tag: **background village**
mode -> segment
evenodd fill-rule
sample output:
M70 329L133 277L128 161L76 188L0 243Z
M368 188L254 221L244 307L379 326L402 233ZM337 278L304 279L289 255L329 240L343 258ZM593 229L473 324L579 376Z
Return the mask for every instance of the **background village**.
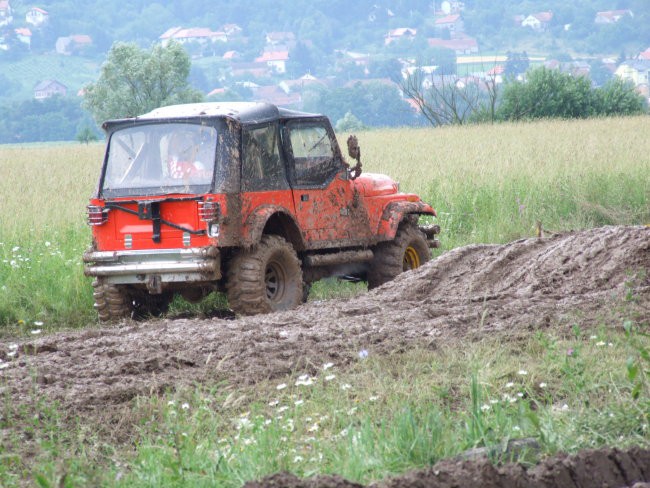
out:
M425 31L405 25L382 31L381 44L369 49L336 49L329 58L330 66L314 68L313 42L288 31L249 32L241 25L230 23L214 28L197 25L179 25L162 30L157 41L165 45L173 40L182 44L191 56L193 64L204 68L193 70L194 83L210 100L243 99L251 101L265 101L287 107L304 109L305 90L316 88L342 87L375 82L394 88L415 112L417 108L400 90L400 81L418 69L428 74L424 82L435 83L435 76L453 75L459 83L469 83L490 77L498 84L507 76L522 77L529 66L544 66L577 75L589 75L596 86L613 75L630 81L645 98L649 100L650 47L633 52L581 59L564 56L555 57L525 50L496 54L491 50L486 50L466 27L464 20L465 5L457 1L445 1L432 7L430 27ZM92 36L83 32L71 32L64 36L50 37L43 34L56 19L45 9L35 5L19 16L8 0L0 0L0 54L10 60L45 52L56 57L99 57L98 48ZM65 96L83 96L83 86L73 86L67 81L42 73L40 78L31 80L30 96L39 101L58 95ZM557 20L552 11L512 14L511 25L534 36L541 36L551 28L569 30L571 25L556 26ZM593 18L593 29L609 26L634 18L635 11L625 9L598 11ZM391 9L386 8L368 13L368 21L373 22L373 16L392 17ZM1 61L5 77L13 83L7 64ZM89 82L96 78L101 61L97 61L96 72L88 72ZM424 50L430 53L429 60L417 55ZM0 100L7 100L8 93L0 92ZM25 85L21 91L14 86L14 92L26 94ZM252 50L250 46L259 46L259 50Z

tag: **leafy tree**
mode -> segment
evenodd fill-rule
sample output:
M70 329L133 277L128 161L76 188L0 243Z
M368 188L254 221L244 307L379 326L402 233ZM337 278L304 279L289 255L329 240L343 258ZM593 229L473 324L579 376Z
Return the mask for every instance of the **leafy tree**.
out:
M389 126L404 126L417 125L419 121L417 115L406 101L401 98L398 87L375 81L365 82L357 82L352 86L330 89L317 89L306 91L304 99L304 109L308 111L325 114L332 120L337 121L345 117L346 112L351 112L366 125L374 127Z
M517 52L507 52L507 58L505 64L505 69L504 73L507 75L516 76L520 74L525 73L529 67L529 59L527 54L525 51L521 53Z
M594 113L598 115L610 116L611 115L631 115L643 113L647 108L645 101L642 95L636 92L633 84L628 81L622 80L615 76L602 87L595 90L594 105Z
M190 58L180 45L172 42L165 47L156 44L150 51L143 50L133 43L117 43L113 45L103 66L98 81L87 86L83 104L98 122L112 118L133 117L158 107L180 103L195 102L203 100L203 94L189 87L188 80L190 69Z
M366 128L362 122L349 111L344 115L344 117L338 120L335 125L335 130L340 133L345 132L357 131L362 130Z
M506 82L503 89L502 102L498 112L503 119L513 120L543 118L581 118L591 116L593 105L593 97L590 80L585 77L575 77L557 70L541 67L530 70L525 81L510 79Z
M78 99L56 96L42 100L29 100L0 107L0 143L13 143L32 142L74 140L80 126L94 127L94 123L88 114L82 110Z
M76 140L82 143L88 144L89 142L98 140L98 137L96 133L92 128L88 126L83 126L78 132L76 136Z

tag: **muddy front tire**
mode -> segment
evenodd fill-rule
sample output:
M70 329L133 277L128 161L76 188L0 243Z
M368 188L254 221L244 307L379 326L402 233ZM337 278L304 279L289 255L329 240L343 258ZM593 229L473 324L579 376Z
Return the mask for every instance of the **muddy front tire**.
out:
M394 240L380 243L376 247L374 251L374 257L368 272L368 288L373 289L391 280L404 271L418 268L431 259L431 254L424 234L414 225L408 224L400 227Z
M105 283L99 278L94 280L92 284L94 289L94 307L98 314L99 322L116 322L126 318L130 318L132 309L129 297L124 288L111 284Z
M252 315L292 309L301 304L303 297L303 283L301 266L295 251L291 245L282 237L274 235L264 235L259 244L250 250L241 250L231 261L228 272L227 295L230 306L235 312L244 315Z

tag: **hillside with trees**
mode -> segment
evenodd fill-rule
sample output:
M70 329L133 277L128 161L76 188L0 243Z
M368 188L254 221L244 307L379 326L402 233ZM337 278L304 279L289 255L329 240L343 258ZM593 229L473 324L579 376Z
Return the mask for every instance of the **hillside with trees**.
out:
M491 79L500 84L524 75L527 68L542 66L590 79L595 86L604 86L624 63L630 64L626 77L643 96L643 85L634 76L645 76L646 91L649 66L641 54L650 52L650 4L644 0L578 0L569 4L561 0L540 1L506 0L497 3L485 0L445 1L415 0L343 2L339 0L294 0L289 8L270 0L252 0L244 4L218 0L213 2L180 0L167 5L144 0L128 3L90 1L81 7L71 1L47 1L37 4L14 0L0 8L0 88L0 143L50 139L74 139L80 128L88 128L88 117L80 102L88 86L98 81L112 46L120 41L145 50L174 41L181 44L191 62L187 76L190 88L209 100L266 100L289 107L326 113L336 122L350 112L363 126L411 125L426 124L428 119L415 111L416 104L404 95L404 81L415 70L428 66L427 84L439 83L428 75ZM56 131L43 132L37 140L24 131L22 104L39 98L34 87L52 80L63 86L66 92L52 95L63 99L57 104L34 105L44 117L61 119ZM56 106L69 106L84 116L68 120Z

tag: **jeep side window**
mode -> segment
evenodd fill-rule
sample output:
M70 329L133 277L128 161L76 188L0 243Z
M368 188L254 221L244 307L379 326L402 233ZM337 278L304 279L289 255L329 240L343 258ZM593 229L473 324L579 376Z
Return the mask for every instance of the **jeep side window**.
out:
M284 189L289 188L284 165L281 159L278 142L278 127L276 123L264 126L244 130L242 140L243 144L242 171L242 190L247 191L258 191Z
M292 124L288 125L288 131L295 168L296 185L301 186L320 186L340 170L340 165L335 157L332 145L327 128L314 122L303 124Z

